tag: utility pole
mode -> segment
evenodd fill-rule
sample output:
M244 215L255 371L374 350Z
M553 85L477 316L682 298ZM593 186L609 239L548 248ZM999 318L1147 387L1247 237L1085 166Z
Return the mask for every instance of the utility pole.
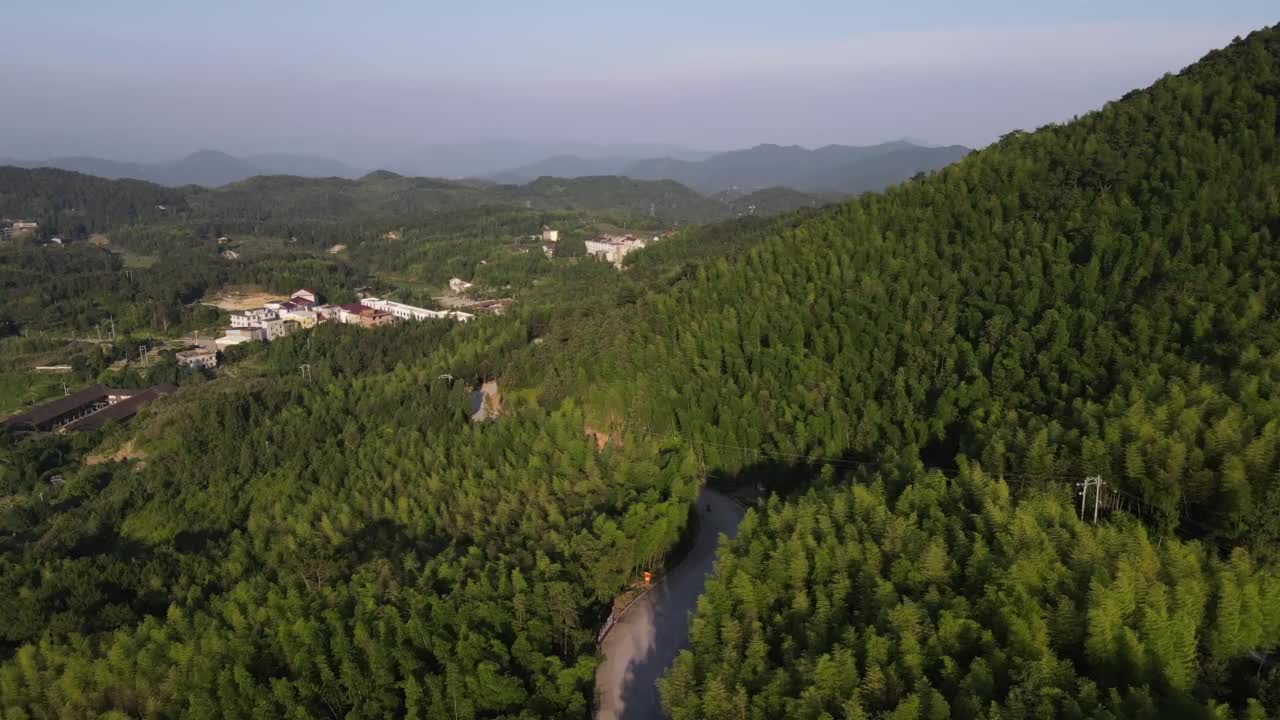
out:
M109 315L109 320L111 331L111 338L114 345L116 340L116 336L114 326L114 319L112 315Z
M310 364L305 363L301 365L300 364L299 368L301 372L307 383L311 383L312 379L310 371Z
M1085 519L1087 496L1091 486L1094 490L1094 501L1095 499L1092 523L1097 523L1101 501L1101 496L1105 482L1101 476L1092 476L1085 478L1083 482L1078 484L1081 490L1081 500L1080 513L1081 521Z

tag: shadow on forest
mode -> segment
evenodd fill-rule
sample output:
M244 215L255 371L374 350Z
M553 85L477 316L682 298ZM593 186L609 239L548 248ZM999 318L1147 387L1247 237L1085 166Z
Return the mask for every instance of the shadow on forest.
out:
M382 518L363 526L338 548L337 553L338 557L350 558L358 562L365 562L375 557L395 557L411 549L423 550L420 542L408 532L404 525L386 518ZM439 552L442 547L426 548L427 552Z
M219 530L206 529L197 531L187 530L179 532L174 539L174 548L181 553L201 553L208 545L222 540L227 536L227 532Z

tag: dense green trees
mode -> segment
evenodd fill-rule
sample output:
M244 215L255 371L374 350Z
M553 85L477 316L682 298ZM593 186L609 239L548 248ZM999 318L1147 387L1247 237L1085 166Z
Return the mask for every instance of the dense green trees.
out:
M1017 134L935 175L812 218L729 263L713 263L676 292L654 299L629 337L605 342L601 372L566 367L588 381L629 371L641 379L636 393L602 393L598 408L622 427L678 433L702 448L701 461L728 474L777 457L810 468L864 464L888 469L852 488L824 473L825 489L791 501L771 500L722 555L719 574L695 618L693 646L663 682L667 706L674 718L1273 717L1280 707L1280 688L1270 655L1278 646L1280 499L1276 446L1277 302L1280 158L1280 30L1271 28L1211 54L1195 66L1068 125ZM1097 527L1082 525L1071 510L1073 481L1095 472L1138 502ZM950 481L915 464L960 467ZM793 479L773 477L774 489L799 490Z
M615 590L663 555L679 534L698 480L686 449L640 442L597 452L572 404L550 414L511 401L501 422L476 427L467 421L466 387L437 377L491 351L479 325L455 342L441 342L429 363L337 375L343 359L308 385L299 377L237 390L211 383L184 391L188 397L156 407L140 439L146 462L87 467L70 476L56 508L34 508L8 517L15 536L1 540L0 573L5 586L22 589L0 598L5 623L0 686L6 717L117 712L166 716L382 716L459 717L582 715L590 695L595 627ZM427 324L380 329L370 334L419 349L435 328ZM309 348L280 342L270 350L290 357ZM317 335L319 351L339 339Z
M693 623L692 644L661 683L663 698L673 718L990 718L994 717L1217 718L1234 709L1244 717L1263 717L1260 697L1274 703L1280 687L1249 652L1280 644L1280 575L1261 572L1243 548L1221 559L1198 543L1158 542L1132 517L1094 526L1081 522L1061 496L1033 494L1014 501L1009 485L966 466L954 478L909 468L785 501L775 498L743 521L739 537L726 547Z
M1204 63L1071 124L1012 137L932 176L801 220L729 259L688 268L689 280L573 341L582 354L546 348L553 375L611 400L589 407L617 426L682 435L703 442L707 466L733 472L757 462L759 454L875 458L890 448L948 467L961 452L998 474L1046 479L1102 473L1120 489L1142 498L1147 515L1166 528L1195 517L1188 531L1230 544L1274 538L1280 530L1280 493L1274 491L1277 352L1277 201L1269 189L1280 182L1280 149L1276 131L1277 33L1269 31L1207 58ZM693 241L695 234L637 257L635 267Z
M408 226L401 246L370 225L359 232L415 277L467 269L524 293L509 317L378 329L326 328L261 348L263 376L189 386L140 417L122 462L82 463L84 447L6 439L0 528L0 602L0 693L6 718L115 713L156 716L581 717L588 711L596 626L614 592L673 545L703 477L761 479L778 494L744 522L694 620L693 646L664 681L664 698L674 718L1269 717L1280 705L1272 653L1280 641L1280 489L1278 273L1280 29L1241 40L1186 71L1067 125L1011 135L951 168L836 208L688 231L630 259L627 269L513 253L484 271L460 244ZM1076 519L1071 483L1095 473L1137 502L1094 527ZM497 375L508 403L497 423L468 423L467 384ZM68 254L67 282L106 283L112 259ZM313 260L305 271L355 283L348 260ZM33 276L43 259L15 259L10 277ZM378 265L376 246L355 246L354 263ZM454 216L487 242L480 212ZM65 471L62 490L26 480ZM614 438L598 452L585 429ZM236 223L292 222L248 213Z

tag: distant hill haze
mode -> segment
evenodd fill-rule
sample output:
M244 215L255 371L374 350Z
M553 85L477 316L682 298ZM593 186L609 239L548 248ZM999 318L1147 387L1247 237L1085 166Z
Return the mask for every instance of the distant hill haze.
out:
M87 156L58 157L40 161L3 159L0 164L28 168L46 167L77 172L112 179L137 179L168 186L198 185L208 187L217 187L260 175L291 175L305 177L337 177L352 178L360 176L363 172L335 160L321 157L275 153L250 156L241 158L215 150L201 150L178 160L164 163L137 163L117 161Z
M495 179L507 182L525 182L541 176L567 177L613 174L641 180L673 180L703 193L712 194L728 191L751 192L767 188L785 187L809 193L848 195L880 190L923 172L939 169L972 152L969 148L957 145L936 147L905 141L895 141L869 146L830 145L811 150L798 146L761 145L748 149L720 153L702 160L658 158L635 161L624 158L586 158L570 155L561 155L495 175Z
M511 184L525 184L541 177L572 178L619 176L637 180L671 180L708 196L728 192L743 195L782 187L819 196L851 195L880 190L923 172L936 170L971 152L964 146L933 147L903 140L868 146L830 145L811 150L798 146L764 145L717 154L675 149L662 157L644 158L617 152L634 150L625 146L581 149L606 155L559 153L508 171L488 174L487 180ZM359 178L367 172L333 159L317 156L275 153L239 157L216 150L201 150L180 159L161 163L138 163L87 156L67 156L38 160L0 159L0 164L26 168L48 167L112 179L137 179L172 187L190 185L217 187L263 175L283 175L313 178ZM466 158L442 157L439 148L418 163L439 170L476 167L475 149L468 146L456 150ZM528 155L530 148L508 148L513 163ZM448 172L421 173L437 177L454 176ZM497 154L505 148L486 148Z

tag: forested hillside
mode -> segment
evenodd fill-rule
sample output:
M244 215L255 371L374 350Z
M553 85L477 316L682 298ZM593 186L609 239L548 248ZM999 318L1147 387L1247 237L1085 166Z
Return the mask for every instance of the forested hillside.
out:
M239 387L206 383L150 419L133 446L146 460L85 466L70 474L56 505L19 486L58 449L31 445L41 441L1 437L0 492L6 499L0 553L0 601L0 707L6 717L125 715L155 717L583 717L590 697L595 629L615 591L665 553L682 529L698 478L685 448L638 442L598 453L572 403L549 413L512 402L500 423L470 427L465 388L439 376L475 374L480 363L524 345L518 323L488 323L450 334L443 322L364 330L340 326L270 346L287 376ZM297 376L294 352L316 360L312 385Z
M1275 563L1280 554L1280 411L1275 384L1280 370L1280 258L1279 31L1271 28L1209 55L1193 67L1066 125L1015 133L931 177L818 214L738 257L697 270L694 280L646 304L624 331L580 339L592 362L572 359L556 371L594 389L593 422L641 437L676 435L717 475L760 479L784 494L817 480L833 488L807 499L769 503L724 554L723 572L698 615L694 651L668 680L668 704L675 717L1019 717L1262 717L1280 712L1280 690L1265 654L1277 646ZM1071 518L1074 484L1095 473L1130 500L1129 512L1106 513L1096 529ZM881 477L872 492L843 490L831 471L860 466L859 478ZM963 468L951 484L922 468Z
M1169 718L1274 717L1276 682L1253 652L1273 646L1280 634L1280 575L1258 567L1243 548L1223 557L1199 543L1152 537L1134 517L1117 517L1096 527L1078 520L1067 497L1047 495L1015 500L1009 485L966 466L954 478L909 468L783 501L776 499L743 522L739 537L726 548L693 624L691 653L685 652L661 683L665 703L676 720L745 718Z
M150 223L218 225L221 232L329 225L421 220L434 213L480 208L516 207L546 211L573 210L608 212L675 225L714 221L748 213L746 208L721 199L704 196L676 182L636 180L613 176L566 179L540 178L522 186L402 176L381 170L357 179L259 176L214 188L191 186L172 188L135 180L108 180L61 170L0 167L0 218L33 220L41 223L40 236L78 239L127 224ZM774 214L821 203L818 197L796 192L774 193L756 210L760 214Z
M128 425L74 438L0 435L0 588L0 680L2 716L581 718L589 714L598 630L615 595L675 547L701 481L768 495L728 545L694 621L692 646L662 683L673 718L1266 718L1280 713L1280 571L1280 245L1280 29L1268 29L1070 124L1017 133L933 175L838 206L691 229L628 258L626 271L567 259L529 281L512 313L456 326L431 322L366 329L326 326L261 347L258 374L184 387ZM348 251L357 266L424 277L468 263L431 228L410 228L396 241L384 232L403 207L357 231L363 244ZM111 279L114 259L67 247L59 311L73 319L76 284L123 297L143 290ZM311 197L287 180L258 180L310 215L358 199L346 181L320 181L335 192ZM630 187L536 182L564 216ZM496 376L503 385L503 416L485 424L468 421L470 384ZM1075 484L1095 474L1128 502L1081 520ZM249 186L227 191L246 222L290 222ZM48 258L16 249L0 287L13 300ZM484 271L505 283L547 258L514 251ZM309 270L344 290L357 280L328 253ZM489 220L493 239L530 221L509 205ZM456 192L379 172L364 183ZM486 211L461 207L449 221L472 229ZM131 243L167 242L168 226L151 226Z

